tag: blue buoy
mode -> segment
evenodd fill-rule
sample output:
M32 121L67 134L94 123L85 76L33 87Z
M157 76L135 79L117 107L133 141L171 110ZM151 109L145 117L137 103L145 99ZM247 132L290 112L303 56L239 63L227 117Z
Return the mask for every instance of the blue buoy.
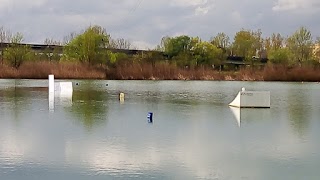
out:
M147 117L148 119L148 123L153 123L153 113L151 112L149 112Z

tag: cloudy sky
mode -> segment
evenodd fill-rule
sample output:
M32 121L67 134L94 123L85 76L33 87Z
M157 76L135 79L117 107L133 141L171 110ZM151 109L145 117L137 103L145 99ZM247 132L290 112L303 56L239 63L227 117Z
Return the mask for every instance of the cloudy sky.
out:
M32 43L43 43L45 38L52 38L56 40L62 40L64 37L72 32L78 32L90 25L99 25L105 27L112 37L117 38L124 38L129 40L139 48L152 48L160 43L161 38L167 35L172 36L184 34L192 36L199 36L204 40L208 40L219 32L225 32L231 37L242 28L255 30L260 28L266 37L274 32L278 32L285 36L291 34L301 26L305 26L312 32L313 36L320 36L320 26L319 22L320 14L320 0L0 0L0 25L14 32L22 32L25 37L25 42Z

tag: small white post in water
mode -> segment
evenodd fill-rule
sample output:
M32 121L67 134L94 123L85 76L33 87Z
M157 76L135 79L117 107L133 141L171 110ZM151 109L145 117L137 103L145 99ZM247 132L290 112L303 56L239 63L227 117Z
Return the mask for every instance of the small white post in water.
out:
M125 94L124 93L120 93L119 95L119 99L122 104L124 102Z
M54 75L49 75L48 80L49 78L49 88L48 92L49 96L49 109L50 111L54 111L54 104L55 88L54 79Z
M55 75L49 75L48 79L49 77L49 93L54 93L55 91L54 76Z

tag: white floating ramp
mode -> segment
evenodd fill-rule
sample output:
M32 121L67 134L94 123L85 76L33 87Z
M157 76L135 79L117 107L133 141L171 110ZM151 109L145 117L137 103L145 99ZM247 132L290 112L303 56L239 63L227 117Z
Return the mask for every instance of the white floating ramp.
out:
M242 91L239 92L236 97L229 105L229 106L241 108L270 108L270 92L268 91L247 91L243 88L242 87Z

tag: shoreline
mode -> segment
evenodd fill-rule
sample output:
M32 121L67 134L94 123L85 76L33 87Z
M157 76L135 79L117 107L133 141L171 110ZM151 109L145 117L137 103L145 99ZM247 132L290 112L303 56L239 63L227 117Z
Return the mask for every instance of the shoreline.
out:
M181 69L169 64L157 64L153 65L149 64L127 64L114 67L96 66L95 67L77 63L32 62L26 62L18 69L13 68L5 65L0 65L0 79L47 79L49 74L54 74L56 79L94 80L154 80L158 81L163 80L200 81L258 81L265 82L269 81L274 82L320 82L320 68L308 67L296 67L274 66L270 65L263 68L244 68L237 71L220 71L201 67L192 69Z

